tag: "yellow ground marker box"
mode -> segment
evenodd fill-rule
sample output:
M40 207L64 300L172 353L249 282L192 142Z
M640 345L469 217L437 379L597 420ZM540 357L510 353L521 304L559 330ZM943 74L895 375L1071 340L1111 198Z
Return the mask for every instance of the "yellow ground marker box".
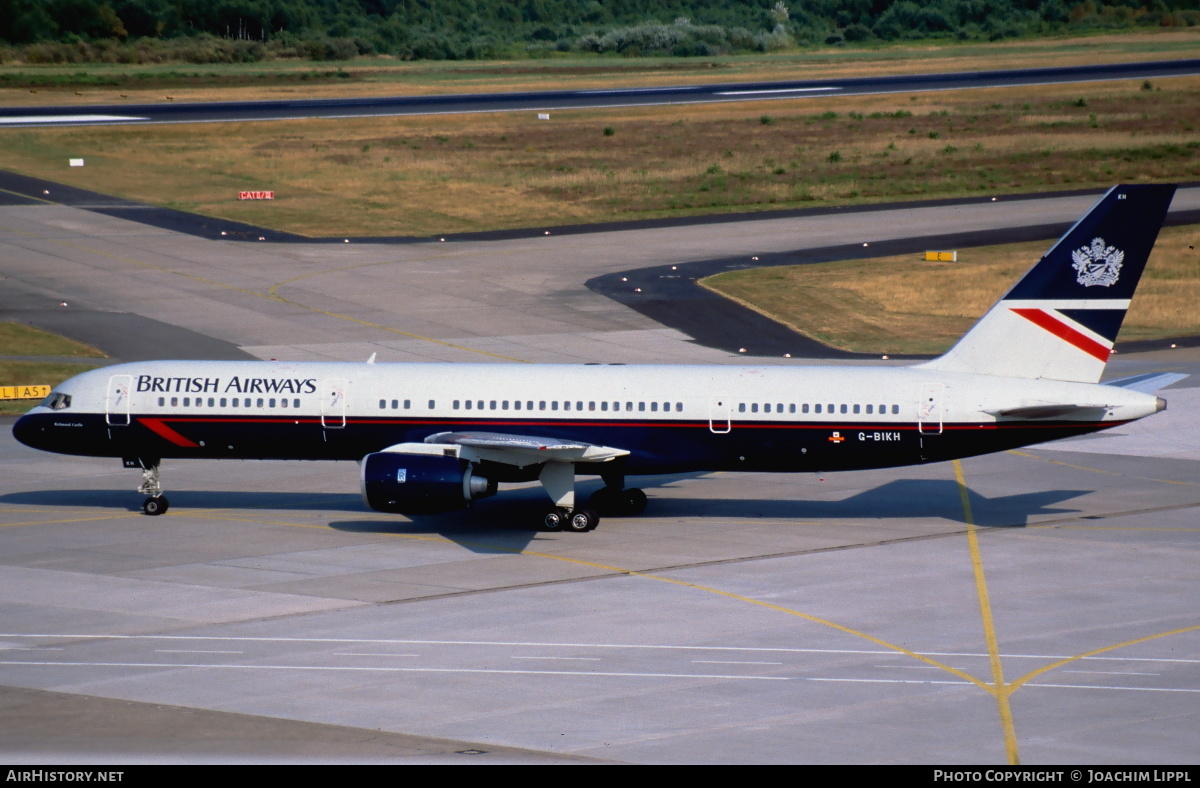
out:
M957 262L957 251L925 251L925 261Z

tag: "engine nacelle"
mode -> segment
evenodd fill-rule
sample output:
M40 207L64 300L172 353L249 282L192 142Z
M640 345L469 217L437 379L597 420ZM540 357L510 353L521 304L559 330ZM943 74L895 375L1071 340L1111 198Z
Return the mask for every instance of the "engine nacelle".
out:
M408 514L432 514L466 508L474 500L496 494L496 482L472 473L470 463L457 457L426 454L395 452L380 452L367 455L361 463L361 487L364 500L369 507L379 511Z

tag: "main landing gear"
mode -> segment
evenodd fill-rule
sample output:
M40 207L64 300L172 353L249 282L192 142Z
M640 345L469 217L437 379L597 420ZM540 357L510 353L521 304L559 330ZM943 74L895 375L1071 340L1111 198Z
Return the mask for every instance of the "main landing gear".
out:
M591 531L597 527L601 515L610 516L635 515L643 512L647 504L647 497L641 489L623 489L624 481L623 475L613 474L603 476L606 486L589 497L586 508L575 508L574 475L574 464L549 462L543 468L539 478L555 505L543 518L543 528L548 531L566 531L580 533Z
M595 529L599 523L599 515L595 510L586 508L582 509L569 510L556 507L546 514L543 521L543 528L548 531L556 531L560 530L579 533L587 532Z
M156 516L165 513L169 507L169 502L163 494L159 473L160 467L160 461L156 459L139 459L123 459L124 467L142 468L142 481L136 491L148 497L143 503L142 507L145 514L151 516Z
M607 486L597 491L589 498L588 505L602 514L616 516L626 516L639 514L646 509L647 501L647 496L642 490L637 488L623 489L618 486Z

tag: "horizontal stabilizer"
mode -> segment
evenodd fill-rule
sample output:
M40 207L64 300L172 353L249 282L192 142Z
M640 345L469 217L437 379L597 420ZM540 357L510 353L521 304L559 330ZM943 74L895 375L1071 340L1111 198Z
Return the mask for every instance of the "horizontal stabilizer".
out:
M1149 394L1154 393L1188 377L1186 373L1147 373L1107 382L1106 385L1113 386Z

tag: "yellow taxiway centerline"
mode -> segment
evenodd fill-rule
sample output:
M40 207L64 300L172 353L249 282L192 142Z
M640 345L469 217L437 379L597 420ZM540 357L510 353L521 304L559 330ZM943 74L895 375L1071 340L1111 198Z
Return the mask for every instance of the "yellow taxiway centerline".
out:
M1019 754L1011 705L1009 700L1010 690L1004 679L999 649L977 534L978 528L974 523L968 492L960 460L954 460L953 464L964 514L968 527L967 534L968 544L993 682L988 689L995 696L1000 717L1009 765L1019 765Z

